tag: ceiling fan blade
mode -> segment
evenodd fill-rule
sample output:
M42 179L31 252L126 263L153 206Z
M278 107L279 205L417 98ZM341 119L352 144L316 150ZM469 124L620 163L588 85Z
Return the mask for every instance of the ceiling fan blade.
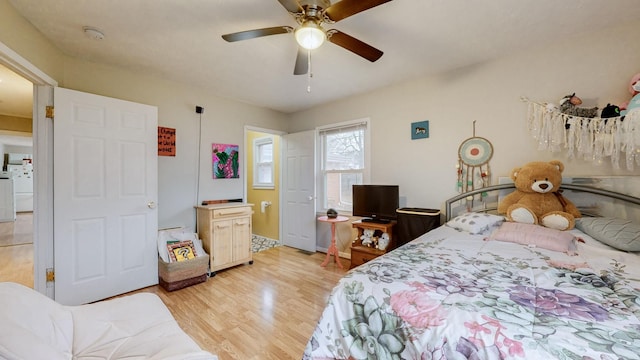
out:
M329 41L350 51L372 62L374 62L380 58L383 54L383 52L351 36L337 30L334 29L327 31L327 37Z
M298 51L294 70L294 75L302 75L307 73L308 71L308 51L302 47L298 47Z
M303 12L303 9L298 2L299 1L293 0L278 0L279 2L288 12L293 13L299 13Z
M245 31L222 35L223 39L229 42L233 42L238 41L251 39L259 37L288 33L293 32L293 28L288 26L280 26L276 27L257 29Z
M325 10L325 14L331 21L337 22L341 20L361 12L385 3L392 0L342 0L332 5Z

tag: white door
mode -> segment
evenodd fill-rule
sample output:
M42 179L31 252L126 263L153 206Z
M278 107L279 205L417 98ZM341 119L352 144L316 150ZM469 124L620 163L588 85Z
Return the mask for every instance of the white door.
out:
M63 304L72 305L95 301L158 283L157 256L157 211L155 207L157 196L157 107L150 106L56 87L54 92L54 234L55 300Z
M316 242L315 169L315 130L301 132L282 136L283 156L283 184L282 188L283 194L283 244L292 247L312 252L316 252Z

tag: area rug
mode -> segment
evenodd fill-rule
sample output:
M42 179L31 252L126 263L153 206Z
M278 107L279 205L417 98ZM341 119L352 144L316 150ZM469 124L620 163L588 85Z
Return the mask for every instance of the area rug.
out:
M276 240L271 239L257 235L253 234L255 235L252 235L252 252L256 253L262 251L273 248L274 247L280 246L280 242Z

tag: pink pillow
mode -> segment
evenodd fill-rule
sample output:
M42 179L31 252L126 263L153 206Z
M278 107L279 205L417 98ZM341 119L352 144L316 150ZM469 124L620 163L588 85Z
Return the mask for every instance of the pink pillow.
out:
M576 255L577 247L576 242L577 238L572 233L548 228L538 225L510 222L504 222L501 226L492 233L486 240L494 240L517 243L519 244L538 247L554 251L563 252L572 255Z

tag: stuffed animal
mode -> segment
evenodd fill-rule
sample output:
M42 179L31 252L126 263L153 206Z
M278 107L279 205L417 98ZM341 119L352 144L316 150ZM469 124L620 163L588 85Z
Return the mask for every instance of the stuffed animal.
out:
M360 238L363 246L370 246L372 245L374 240L373 237L375 230L371 229L364 229L363 232L363 236L362 234Z
M604 120L604 124L606 125L609 118L618 117L622 116L621 115L621 114L619 106L610 104L608 103L603 109L600 116ZM621 117L621 121L623 121L625 117Z
M621 115L626 115L631 112L640 109L640 73L633 76L630 82L628 90L632 96L631 100L628 102L623 104L620 108L624 110L621 113Z
M564 96L560 101L560 107L559 105L560 112L570 115L588 118L592 118L598 115L598 107L588 108L577 107L582 104L582 100L573 93L569 95Z
M600 117L606 119L606 118L619 117L620 115L620 109L618 106L614 105L608 103L603 109Z
M378 240L378 244L377 248L380 250L386 250L390 242L390 238L388 233L384 232L379 238Z
M562 181L563 163L557 160L547 162L530 162L521 167L513 169L511 177L515 184L515 190L498 203L498 213L506 215L508 221L532 224L539 224L553 229L564 230L572 229L575 224L575 219L581 216L580 212L574 204L559 193L559 187Z

